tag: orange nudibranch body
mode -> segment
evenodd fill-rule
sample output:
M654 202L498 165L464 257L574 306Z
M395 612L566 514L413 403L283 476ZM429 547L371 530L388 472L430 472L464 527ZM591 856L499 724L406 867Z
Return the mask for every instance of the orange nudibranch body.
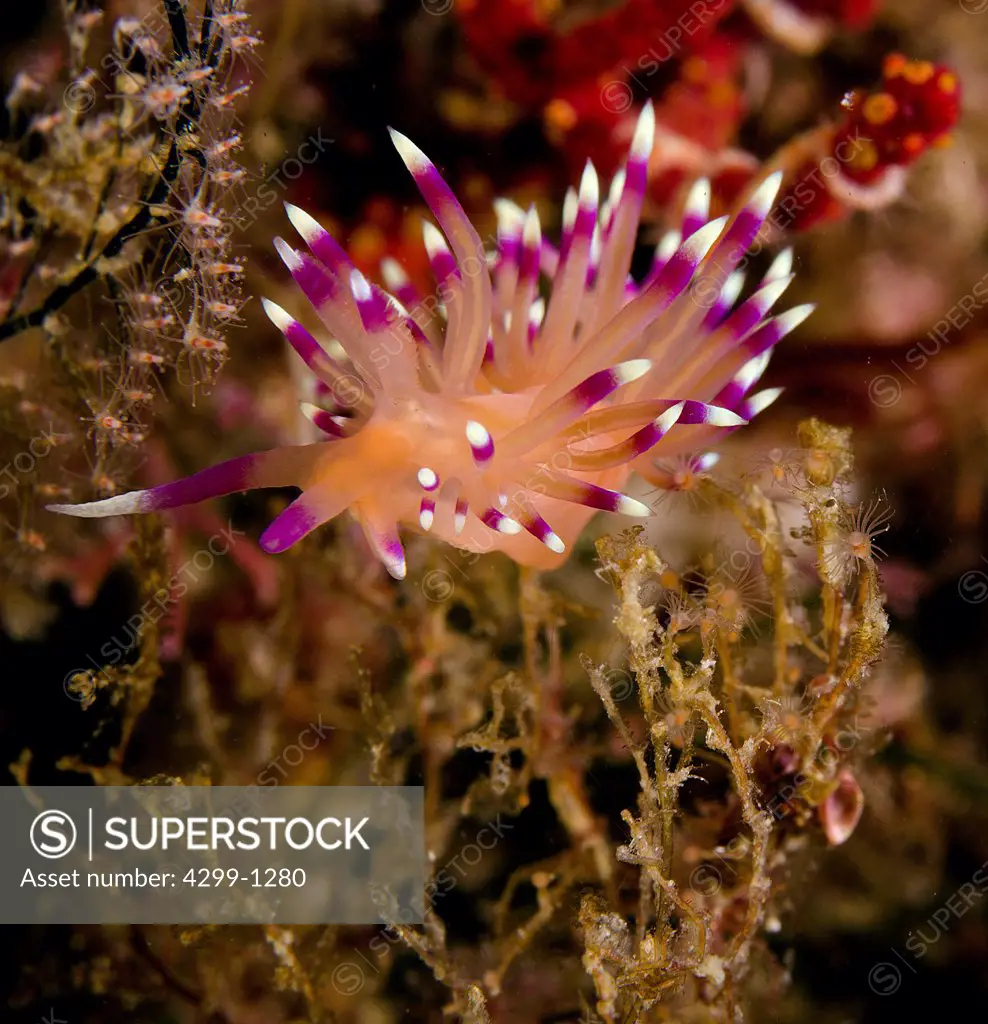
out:
M738 265L760 230L780 187L778 173L761 183L734 216L709 221L710 187L704 180L693 186L680 229L662 241L647 276L638 283L629 276L656 127L650 104L642 110L627 159L602 203L592 164L565 200L563 234L557 247L544 239L537 214L500 199L497 250L490 253L433 163L404 136L392 131L393 142L439 225L425 224L424 241L444 314L441 321L393 260L382 265L384 288L366 279L324 228L302 210L288 206L288 216L307 246L302 251L277 238L275 245L295 281L346 355L337 359L286 311L264 299L265 311L314 375L316 400L302 405L322 440L235 458L173 483L80 505L49 505L58 512L87 517L156 511L250 488L297 486L303 493L266 528L259 543L267 552L280 552L346 509L356 515L373 550L396 579L407 571L399 530L411 528L470 551L503 551L520 563L547 569L560 564L595 510L645 517L652 509L622 492L633 469L660 486L669 486L654 459L697 452L749 419L777 396L776 389L751 395L773 349L813 308L803 305L771 318L768 313L792 279L790 254L780 254L751 298L737 304L743 280Z

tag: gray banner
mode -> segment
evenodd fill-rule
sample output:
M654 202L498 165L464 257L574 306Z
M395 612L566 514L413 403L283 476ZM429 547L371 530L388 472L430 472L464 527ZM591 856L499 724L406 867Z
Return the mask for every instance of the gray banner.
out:
M372 924L392 922L421 923L426 875L422 787L228 787L138 786L130 787L0 787L0 819L5 823L0 852L0 924L37 923L160 923Z

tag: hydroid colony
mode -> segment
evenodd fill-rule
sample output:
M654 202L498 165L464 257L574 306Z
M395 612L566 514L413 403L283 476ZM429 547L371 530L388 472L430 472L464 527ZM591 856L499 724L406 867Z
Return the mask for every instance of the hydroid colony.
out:
M468 217L432 163L410 140L392 130L393 141L442 230L426 225L425 242L444 308L445 325L438 331L425 303L393 263L383 268L391 293L364 278L330 234L300 208L288 207L289 217L308 247L303 253L278 238L274 244L296 282L346 356L336 359L288 312L265 300L265 310L316 378L323 403L302 405L324 439L232 459L170 484L79 505L51 505L53 511L86 517L152 512L252 488L298 486L303 492L261 535L262 548L279 553L348 508L359 521L373 550L396 579L407 571L398 529L411 526L471 551L502 550L521 564L548 569L558 564L595 510L649 516L650 508L621 492L633 469L661 486L666 476L654 468L654 460L694 452L742 424L776 397L776 391L750 392L764 371L772 348L813 308L802 305L770 319L767 314L791 280L788 252L775 261L757 292L735 308L742 281L738 266L772 208L782 175L767 177L735 216L709 220L709 185L698 182L687 201L682 228L659 245L651 270L639 285L629 276L656 125L650 103L642 110L627 160L601 204L595 170L588 162L578 190L567 195L560 247L544 242L537 214L500 203L497 253L488 254ZM539 296L548 281L548 301Z

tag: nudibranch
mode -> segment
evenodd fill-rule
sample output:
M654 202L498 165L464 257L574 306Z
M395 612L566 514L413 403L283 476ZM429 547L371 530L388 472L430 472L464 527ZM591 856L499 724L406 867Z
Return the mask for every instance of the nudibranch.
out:
M356 517L374 551L395 579L407 573L399 528L419 529L470 552L503 551L519 563L538 568L557 567L596 510L646 517L652 509L621 491L634 470L663 484L653 460L698 452L721 434L738 427L777 396L777 390L750 393L766 366L771 349L811 311L804 305L770 318L767 313L791 280L789 253L778 256L752 297L738 304L743 274L737 269L771 209L781 178L777 173L762 182L735 215L708 221L710 185L700 181L688 196L680 230L663 238L648 273L637 283L630 274L656 123L650 104L641 113L626 162L601 203L597 175L588 161L578 190L567 194L559 247L544 240L536 212L499 200L497 250L490 253L438 170L410 140L393 130L391 139L440 227L426 223L423 237L438 291L426 302L393 260L381 266L387 290L360 274L339 244L309 214L288 204L287 213L308 251L276 239L275 248L337 345L324 346L284 309L263 299L266 313L314 375L322 401L302 404L320 439L231 459L169 484L76 505L48 505L53 511L84 517L153 512L253 488L298 487L302 493L264 530L259 543L266 552L280 553L346 509Z

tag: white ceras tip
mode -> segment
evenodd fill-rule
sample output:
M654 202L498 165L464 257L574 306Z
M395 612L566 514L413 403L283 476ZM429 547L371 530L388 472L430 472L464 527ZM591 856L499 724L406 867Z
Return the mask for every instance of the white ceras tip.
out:
M681 233L677 230L670 230L663 235L655 249L654 257L656 261L663 264L668 262L675 254L678 250L682 242Z
M536 208L533 204L529 209L525 217L523 232L523 242L526 247L530 249L536 249L541 245L542 237L540 222Z
M292 224L304 240L310 243L315 239L327 233L323 227L309 214L301 208L293 204L285 202L284 206L289 219Z
M81 504L53 504L45 506L47 510L58 513L81 518L100 518L109 516L130 514L141 511L142 498L148 493L142 489L124 494Z
M524 210L511 200L502 197L493 200L493 206L498 223L498 231L503 235L511 237L520 236L524 225L526 216Z
M787 247L778 254L773 261L767 271L764 280L767 283L777 278L788 276L793 271L793 251L791 247Z
M727 278L721 290L719 298L720 303L728 309L732 308L737 300L742 290L745 279L745 272L740 270L734 270Z
M275 327L284 334L294 323L294 318L283 308L271 300L263 297L261 299L262 308L266 315Z
M795 275L790 274L770 281L762 286L751 298L763 315L768 311L783 294L795 278Z
M568 188L565 196L562 209L562 227L564 231L570 231L574 226L579 206L579 200L576 192L572 188Z
M706 425L720 427L741 426L747 422L744 418L732 411L719 406L708 406L704 421Z
M369 301L372 296L371 288L367 280L359 270L355 269L350 273L350 284L352 293L357 302L363 303Z
M685 406L685 402L679 402L667 410L654 420L654 424L664 435L677 422L683 411Z
M435 489L438 484L439 480L438 476L435 471L428 467L421 467L417 473L417 480L422 488L430 491Z
M816 303L805 303L791 308L775 317L775 320L782 329L786 332L793 330L805 321L812 313L816 307Z
M579 188L578 204L585 209L596 209L599 201L599 184L597 175L592 162L588 160L584 169Z
M760 413L770 406L780 397L784 390L782 387L776 387L763 390L753 395L745 401L745 410L752 418Z
M779 170L769 175L754 192L747 206L758 216L763 218L767 216L773 204L781 186L783 178L783 172Z
M622 168L615 172L610 185L607 201L605 205L608 212L612 212L620 202L626 180L626 171ZM602 217L604 212L602 209Z
M729 219L726 215L713 220L701 227L688 238L681 248L684 253L692 257L694 261L699 262L706 256L719 237Z
M444 237L437 227L429 221L424 220L422 226L423 241L428 255L430 259L434 259L438 256L451 254Z
M483 448L492 443L492 438L487 428L477 421L471 420L466 423L465 432L469 444L474 448Z
M652 367L652 361L648 359L632 359L614 366L612 372L616 381L621 385L632 382L647 374Z
M768 349L744 364L735 376L734 381L746 389L751 386L762 376L770 361L772 350Z
M414 175L419 175L430 169L433 165L420 148L413 143L408 137L395 129L389 127L388 129L392 142L408 170Z
M691 187L684 205L684 216L691 216L704 219L708 216L711 199L711 186L708 178L698 178Z
M633 159L645 161L650 157L654 144L656 122L653 104L649 100L643 107L638 119L630 150L630 154Z
M626 495L619 495L615 508L615 512L626 515L638 517L651 517L654 511L648 506L641 502Z
M382 277L388 289L393 290L403 287L409 283L409 279L400 263L392 257L384 257L381 261L380 266Z
M273 243L276 250L283 261L290 271L294 271L300 269L303 265L303 261L299 253L282 238L279 236L274 239Z

